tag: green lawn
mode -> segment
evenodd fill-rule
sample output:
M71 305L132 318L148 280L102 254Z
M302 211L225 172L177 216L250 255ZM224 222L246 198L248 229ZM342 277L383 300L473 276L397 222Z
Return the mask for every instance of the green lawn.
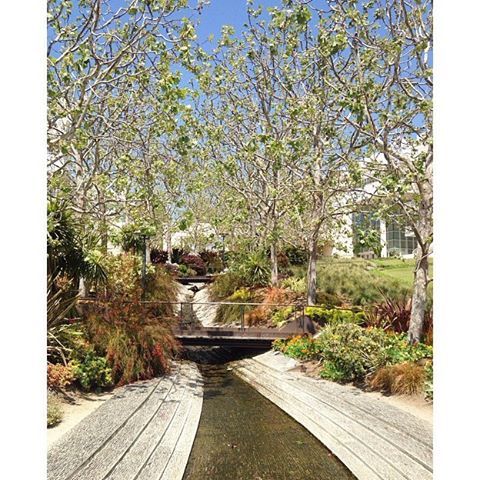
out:
M415 263L415 259L390 259L383 258L370 260L377 268L373 271L377 274L383 276L388 276L396 279L403 285L411 287L413 283ZM429 274L431 277L433 268L433 260L430 260Z
M350 264L363 266L375 275L382 277L389 277L395 279L403 286L412 289L414 276L415 260L411 259L381 258L369 260L365 260L358 258L321 258L318 262L319 267L323 264ZM306 273L306 266L293 267L296 277L303 277ZM433 265L433 258L430 262L429 274L432 275Z

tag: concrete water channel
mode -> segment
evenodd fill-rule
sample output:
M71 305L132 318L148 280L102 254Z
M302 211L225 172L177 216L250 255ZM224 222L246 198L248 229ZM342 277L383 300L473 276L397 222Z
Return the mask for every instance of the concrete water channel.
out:
M253 350L198 347L192 347L185 350L186 359L196 362L203 378L203 405L197 432L182 480L279 480L296 478L304 480L348 480L356 478L317 438L282 410L234 373L228 362L261 353ZM191 307L192 321L202 323L202 312ZM193 303L199 290L185 297Z
M432 428L423 421L381 401L366 397L356 388L305 376L299 370L295 361L271 351L264 353L220 347L188 347L182 360L174 362L169 375L116 388L112 397L58 440L48 451L48 480L278 480L296 478L304 480L343 480L357 478L361 480L432 480ZM213 321L215 311L203 316L197 309L196 321Z
M323 445L308 431L279 408L238 377L226 363L200 363L198 365L204 381L203 407L198 428L185 472L182 480L224 480L228 479L243 480L279 480L296 478L306 480L346 480L355 478L347 468Z

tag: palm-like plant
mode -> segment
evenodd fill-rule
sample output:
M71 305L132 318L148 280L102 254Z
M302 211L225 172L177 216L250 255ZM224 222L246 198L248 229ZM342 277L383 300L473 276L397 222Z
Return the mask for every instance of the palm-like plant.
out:
M48 205L47 270L47 355L49 359L60 360L67 365L72 342L77 337L83 335L77 326L69 323L67 318L75 314L75 306L78 299L78 288L81 278L95 282L105 282L106 274L102 264L102 255L93 248L98 243L98 239L91 234L81 237L80 229L68 207L63 202L51 201ZM59 287L60 281L66 279L70 285Z
M101 256L96 252L94 247L98 242L98 238L91 234L81 236L80 229L68 207L64 203L57 201L51 201L48 205L47 270L51 276L64 275L72 279L77 286L81 277L91 281L106 281L106 274L101 262Z

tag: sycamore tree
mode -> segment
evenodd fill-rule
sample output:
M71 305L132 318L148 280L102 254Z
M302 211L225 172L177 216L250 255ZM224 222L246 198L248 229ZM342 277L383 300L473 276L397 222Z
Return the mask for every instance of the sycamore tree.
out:
M428 258L432 251L433 233L432 211L433 205L432 72L432 4L430 0L373 0L361 2L349 0L331 0L327 40L343 42L342 49L330 60L336 82L331 84L337 90L349 112L344 118L358 134L357 148L363 153L365 179L373 188L373 197L379 201L383 215L391 215L402 220L414 234L417 242L415 275L412 299L412 309L408 339L413 342L421 341L427 300L428 272Z
M290 209L296 179L292 165L298 158L292 145L292 129L295 123L289 111L290 105L281 84L289 57L285 53L284 32L261 21L250 25L241 37L235 37L233 27L225 26L221 40L212 53L200 52L203 63L198 72L198 84L201 90L196 109L205 134L202 143L204 160L212 173L228 192L236 212L236 220L243 223L244 227L257 247L267 246L270 251L272 285L278 285L278 252L283 222ZM257 41L269 34L269 41ZM251 11L250 20L256 15Z
M356 140L355 131L344 119L346 109L336 89L330 85L335 80L329 59L342 45L326 41L323 32L326 23L321 12L313 19L312 11L305 3L285 0L281 7L268 9L268 22L262 8L248 8L248 22L245 33L239 38L233 36L233 31L226 26L219 46L199 75L199 82L206 94L201 110L209 137L208 155L215 167L214 175L222 180L229 189L237 194L238 211L242 212L253 237L254 232L267 239L271 249L272 284L277 284L278 274L276 257L279 241L288 235L299 238L309 251L307 278L307 302L315 304L317 276L316 267L319 244L333 238L332 231L340 230L347 214L355 208L354 195L360 181L358 165L351 154Z
M326 41L325 32L326 21L323 12L314 12L302 2L285 1L282 7L269 10L272 18L271 25L286 44L285 53L288 61L282 73L280 85L284 93L289 110L292 127L289 141L294 151L295 159L291 166L297 178L290 217L297 220L298 232L308 250L307 283L307 304L316 304L317 272L316 268L319 246L326 243L337 243L349 215L357 208L362 196L360 171L353 150L356 140L355 130L343 119L346 110L336 89L332 87L334 76L330 62L331 58L342 46L341 41ZM276 37L269 42L276 45Z
M180 75L174 65L190 61L189 44L196 34L189 18L191 11L186 0L131 0L118 6L112 1L65 1L51 0L48 4L48 153L49 195L67 200L85 228L99 230L106 248L109 227L147 217L154 224L164 210L165 185L172 178L171 157L165 150L164 145L183 146L186 142L180 118L184 112L185 89L180 86Z

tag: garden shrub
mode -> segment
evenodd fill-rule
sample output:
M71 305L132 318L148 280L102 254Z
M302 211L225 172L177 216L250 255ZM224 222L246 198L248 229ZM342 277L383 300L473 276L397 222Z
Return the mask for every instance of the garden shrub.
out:
M162 265L157 265L146 276L144 297L146 301L169 302L175 301L178 294L178 285L171 274ZM163 314L172 316L173 312L173 305L163 305L161 308Z
M263 296L262 304L257 306L250 312L246 316L247 324L251 326L252 325L266 324L270 321L277 310L282 308L282 306L277 306L291 303L295 300L291 292L285 289L276 287L269 287L265 289L258 290L257 293Z
M305 314L310 317L315 321L323 325L329 324L330 325L344 323L353 323L360 325L364 323L365 319L365 315L363 311L356 312L351 310L338 309L334 308L314 307L305 307Z
M239 305L240 306L224 304L218 307L216 314L215 320L217 323L228 324L236 323L241 321L243 315L249 312L253 308L249 306ZM247 288L240 288L233 293L233 294L226 298L226 302L248 303L252 301L252 294Z
M400 333L408 332L412 308L412 304L410 296L398 299L393 299L385 298L383 302L375 304L366 311L366 318L369 325L378 327ZM426 309L424 319L424 337L425 343L431 345L433 340L433 317L431 308Z
M179 248L173 248L172 251L172 263L174 263L179 264L180 262L181 257L185 255L186 253L183 249Z
M328 306L330 307L341 306L349 302L345 302L339 295L335 294L328 293L320 291L316 291L316 303L322 305Z
M265 255L259 251L257 252L252 252L237 257L231 267L232 272L235 272L241 279L244 285L255 287L264 287L269 285L270 281L270 266L269 261Z
M243 280L238 273L232 272L226 272L216 277L213 283L210 288L210 292L215 300L221 300L233 294L237 290L244 286L245 286Z
M320 375L324 378L342 382L363 380L367 374L387 363L387 355L383 347L385 333L381 330L365 329L353 323L344 323L325 327L317 338L322 358L322 368Z
M285 253L281 252L280 251L277 255L277 257L278 267L280 271L284 271L288 269L290 266L290 262L288 257Z
M183 255L180 259L179 263L188 267L189 269L194 271L198 275L206 275L206 267L205 263L200 256L189 254L187 255Z
M406 362L412 363L424 358L432 358L433 354L432 348L423 344L410 345L407 341L405 335L390 333L378 328L364 328L354 323L334 323L323 328L317 338L309 340L315 345L311 345L301 337L295 337L287 341L280 341L273 343L275 348L294 358L305 360L321 360L322 364L320 375L324 378L340 382L357 381L364 381L367 375L383 367Z
M84 331L81 325L76 323L65 323L50 327L47 331L47 359L52 364L56 364L60 363L67 365L73 353L84 340Z
M295 293L300 294L305 294L306 292L306 279L302 278L289 277L289 278L283 280L281 284L283 288L290 290Z
M183 264L180 264L178 267L178 272L181 276L186 277L190 277L198 275L196 274L198 273L194 270Z
M48 391L47 402L47 428L50 428L60 423L63 418L63 413L59 399L52 393Z
M227 300L233 302L243 302L247 303L247 302L251 301L252 296L250 292L247 288L241 288L237 290L230 296L229 296Z
M286 306L288 307L283 307L275 311L272 316L271 320L273 325L277 326L275 327L280 327L284 325L288 320L295 310L295 307L291 306Z
M105 357L110 368L113 382L119 385L150 378L168 371L170 358L178 351L179 346L171 331L171 327L175 320L168 307L154 303L141 303L142 290L137 258L131 255L125 254L109 261L109 279L105 292L98 297L98 301L85 307L86 325L90 341L96 352ZM161 282L168 281L163 277Z
M424 388L425 380L426 376L424 367L412 362L405 362L399 364L391 365L378 369L368 381L370 387L374 390L378 390L388 394L405 394L410 395L420 393Z
M295 265L303 265L307 263L308 257L308 253L306 249L300 247L290 246L286 248L285 247L284 252L289 260L290 264Z
M105 357L97 356L91 348L82 359L81 362L77 361L72 361L72 368L76 378L83 389L87 391L101 389L111 387L113 383L112 378L112 370L108 365Z
M319 359L321 354L318 342L313 338L309 336L299 336L301 335L288 339L278 339L274 341L272 346L274 350L277 350L293 358L304 360L308 360Z
M202 259L206 265L207 273L217 273L223 271L223 262L221 257L217 252L208 250L204 250L199 254Z
M168 252L164 250L160 250L156 248L152 248L150 252L150 261L154 264L164 264L167 262L168 258Z
M75 372L72 365L55 364L49 363L47 366L47 384L49 389L54 390L62 390L71 385L75 379Z

